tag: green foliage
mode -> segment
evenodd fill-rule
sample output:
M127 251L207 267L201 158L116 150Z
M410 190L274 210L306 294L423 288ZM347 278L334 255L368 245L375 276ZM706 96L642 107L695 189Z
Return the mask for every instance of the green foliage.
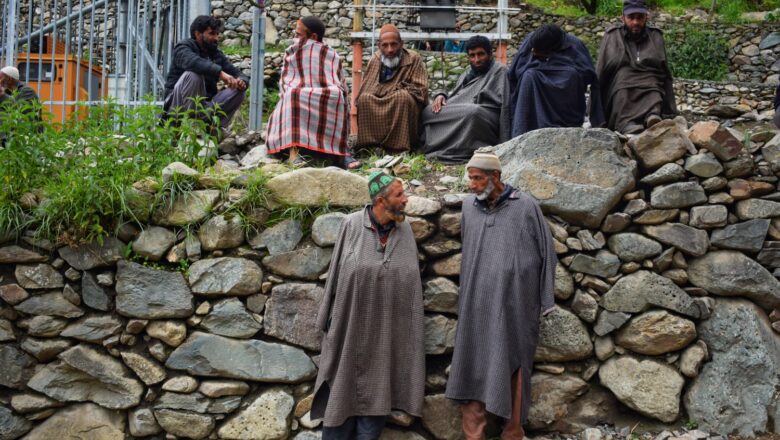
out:
M719 81L725 79L728 72L728 46L726 41L717 37L712 31L696 29L693 25L667 32L667 50L673 76L678 78Z
M697 421L693 420L688 420L685 425L686 428L690 430L693 430L698 428L698 424Z
M236 46L224 46L219 49L227 56L236 56L247 57L251 56L251 46L245 45L240 45Z
M96 107L80 107L75 115L64 124L52 124L37 121L36 112L22 106L11 106L5 109L0 121L0 132L7 136L5 148L0 149L0 233L18 234L25 229L32 229L38 236L56 240L73 241L99 239L111 232L116 225L135 219L129 189L133 183L149 176L157 176L163 167L174 161L182 161L202 170L205 164L197 156L200 146L197 139L207 133L206 124L189 113L165 120L159 118L159 109L150 102L130 109L110 102ZM193 189L190 184L175 180L166 187L167 200L172 200L172 194Z

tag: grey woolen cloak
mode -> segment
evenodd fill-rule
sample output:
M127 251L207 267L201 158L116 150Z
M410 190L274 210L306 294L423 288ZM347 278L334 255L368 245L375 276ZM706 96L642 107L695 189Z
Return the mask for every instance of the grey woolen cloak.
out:
M332 257L323 299L316 324L322 330L328 329L323 338L311 418L324 418L324 426L339 426L350 416L375 416L388 415L392 409L399 409L413 416L421 416L425 383L425 359L422 288L418 263L417 248L411 227L406 221L397 224L389 236L383 252L366 209L347 216L343 221Z
M472 194L463 201L461 234L462 248L458 321L453 358L445 395L451 399L480 401L485 403L487 411L506 419L511 417L512 397L511 377L518 368L522 369L522 421L526 421L531 398L531 373L538 340L541 311L554 307L554 277L557 260L552 244L552 237L537 202L527 194L514 190L510 196L491 210L484 211Z

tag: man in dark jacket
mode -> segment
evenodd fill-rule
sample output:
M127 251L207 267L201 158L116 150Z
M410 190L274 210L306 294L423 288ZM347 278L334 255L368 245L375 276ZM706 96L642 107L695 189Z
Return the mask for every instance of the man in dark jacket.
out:
M195 18L190 27L191 38L178 42L174 48L174 54L165 85L165 112L175 108L188 110L193 107L197 97L204 98L202 104L209 109L217 107L225 114L220 114L220 123L222 130L226 129L233 115L243 101L249 79L236 68L218 48L218 44L222 25L221 21L213 17L203 15ZM224 90L217 92L217 80L222 80L226 86Z
M15 67L9 66L0 69L0 105L6 105L13 102L16 103L27 102L37 104L39 99L35 91L30 87L19 80L19 70Z

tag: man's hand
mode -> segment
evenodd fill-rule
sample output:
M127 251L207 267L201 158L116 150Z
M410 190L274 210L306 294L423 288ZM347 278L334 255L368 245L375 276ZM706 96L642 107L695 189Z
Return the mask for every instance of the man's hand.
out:
M432 104L432 112L436 114L440 112L443 106L446 106L446 97L443 95L440 95L436 96Z
M225 83L228 88L240 90L243 90L247 87L243 80L238 79L228 74L223 70L218 77Z

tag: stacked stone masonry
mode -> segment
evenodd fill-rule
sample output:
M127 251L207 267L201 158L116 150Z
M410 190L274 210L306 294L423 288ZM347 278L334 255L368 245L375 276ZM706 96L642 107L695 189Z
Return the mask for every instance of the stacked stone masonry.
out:
M181 173L199 181L196 191L164 208L135 207L138 217L148 220L141 228L128 224L102 242L69 247L26 235L0 244L0 439L52 439L67 431L75 438L108 439L126 438L317 439L319 422L309 416L321 334L313 326L334 242L344 213L360 209L367 200L365 177L333 168L287 171L258 159L255 134L222 143L223 155L210 172L202 175L177 162L164 170L163 180ZM556 311L542 321L534 371L529 431L575 433L605 423L673 428L693 419L706 432L747 435L780 429L776 389L780 382L780 191L780 133L763 126L742 134L711 120L690 125L682 118L664 121L628 141L605 129L540 129L495 147L503 162L505 180L538 198L545 212L559 260L555 279ZM448 178L434 188L414 187L406 210L419 244L424 293L427 366L425 409L421 422L395 412L382 438L454 440L460 438L458 408L443 397L457 322L458 275L460 270L460 208L465 195L456 190L459 179ZM258 167L275 176L266 184L275 200L288 204L318 206L324 199L340 211L319 216L309 228L296 220L286 220L249 233L229 211L245 190L246 175ZM269 212L259 209L248 214L263 224ZM134 189L153 198L141 181ZM214 190L231 181L229 191Z

